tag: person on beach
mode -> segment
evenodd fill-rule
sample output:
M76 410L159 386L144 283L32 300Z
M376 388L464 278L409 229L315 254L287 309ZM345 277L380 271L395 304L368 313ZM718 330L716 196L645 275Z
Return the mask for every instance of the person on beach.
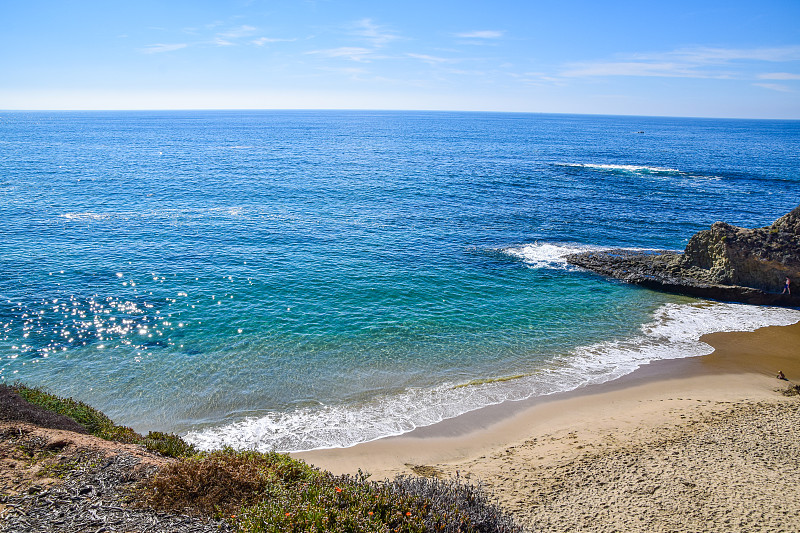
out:
M789 295L791 294L790 289L790 285L791 281L789 277L786 277L785 281L785 285L783 290L781 294L788 293Z
M777 379L783 380L787 380L787 379L784 374L781 370L779 370L777 375Z

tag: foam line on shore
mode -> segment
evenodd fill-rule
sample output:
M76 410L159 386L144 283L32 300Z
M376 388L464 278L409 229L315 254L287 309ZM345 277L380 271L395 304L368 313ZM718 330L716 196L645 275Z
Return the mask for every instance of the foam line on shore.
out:
M262 416L245 418L225 424L198 429L188 433L185 438L202 449L213 449L225 446L261 450L297 451L330 448L343 448L389 436L399 435L490 405L573 390L586 385L606 382L623 376L652 361L705 355L713 351L709 345L700 341L701 336L714 332L751 331L767 325L789 325L800 321L800 310L705 302L693 304L667 304L658 309L650 322L642 326L640 334L629 338L604 341L553 357L549 364L519 379L495 381L462 387L457 383L446 383L432 389L410 389L398 395L379 397L360 405L327 405L301 408L288 412L275 412Z

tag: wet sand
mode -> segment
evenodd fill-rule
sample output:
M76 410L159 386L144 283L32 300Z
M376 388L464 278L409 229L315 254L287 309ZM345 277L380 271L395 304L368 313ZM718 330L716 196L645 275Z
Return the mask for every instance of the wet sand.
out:
M789 379L800 384L800 323L791 326L763 328L751 333L719 333L702 338L716 349L709 356L657 362L615 381L545 398L488 407L402 436L383 439L345 449L323 450L294 454L298 458L334 472L354 472L361 468L379 479L405 474L458 476L481 481L520 521L540 531L718 531L722 530L791 531L800 529L800 461L800 399L780 394L791 383L774 378L781 369Z

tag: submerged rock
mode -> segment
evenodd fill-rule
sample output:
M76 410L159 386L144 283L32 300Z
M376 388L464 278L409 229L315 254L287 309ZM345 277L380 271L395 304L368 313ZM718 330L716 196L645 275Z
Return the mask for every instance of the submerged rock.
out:
M568 255L567 262L606 276L658 290L706 298L755 304L800 307L800 206L767 227L753 229L739 228L720 221L692 236L683 254L669 251L641 252L626 250L614 250ZM791 279L791 295L781 294L787 277Z

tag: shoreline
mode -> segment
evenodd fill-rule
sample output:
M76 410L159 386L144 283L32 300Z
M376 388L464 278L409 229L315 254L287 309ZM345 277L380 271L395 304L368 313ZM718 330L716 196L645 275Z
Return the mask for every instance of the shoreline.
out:
M494 446L500 446L526 437L527 430L520 427L540 419L557 417L558 410L575 409L588 403L618 402L627 399L639 401L652 396L669 394L670 389L691 391L710 398L717 394L728 397L731 382L740 386L736 390L763 391L771 386L789 385L774 378L778 370L783 370L790 379L800 384L800 349L792 356L790 346L800 346L800 322L789 326L766 326L751 332L724 332L705 335L700 339L714 347L713 353L703 356L653 361L630 373L605 383L587 385L574 390L517 401L509 401L481 408L401 435L386 437L345 448L332 448L290 453L294 456L336 473L355 473L359 467L374 473L396 474L411 473L405 466L415 458L451 460ZM762 354L756 359L749 358L752 353L767 351L777 348L780 353ZM436 453L432 449L452 447L460 452L448 453L443 449ZM414 452L423 442L427 452Z
M413 432L341 449L314 450L290 455L335 473L355 473L359 468L379 479L411 474L445 477L458 475L482 483L510 511L522 514L525 523L539 526L564 512L557 509L544 520L530 509L542 509L530 496L545 497L530 488L556 470L597 460L598 453L606 457L625 451L638 458L638 450L648 449L660 442L694 438L700 430L758 408L767 409L760 419L769 419L774 411L800 417L798 399L782 396L778 390L788 388L790 382L775 379L779 369L793 382L800 383L800 322L789 326L768 326L752 332L728 332L705 335L702 339L715 349L710 355L652 362L619 379L547 397L490 406ZM791 422L785 439L780 434L776 445L785 446L798 431ZM695 452L698 459L719 451L701 444ZM696 476L698 466L687 465L684 474ZM759 429L745 425L744 434L758 435ZM590 495L578 488L577 505ZM725 470L724 461L713 470ZM800 507L794 520L800 525Z

